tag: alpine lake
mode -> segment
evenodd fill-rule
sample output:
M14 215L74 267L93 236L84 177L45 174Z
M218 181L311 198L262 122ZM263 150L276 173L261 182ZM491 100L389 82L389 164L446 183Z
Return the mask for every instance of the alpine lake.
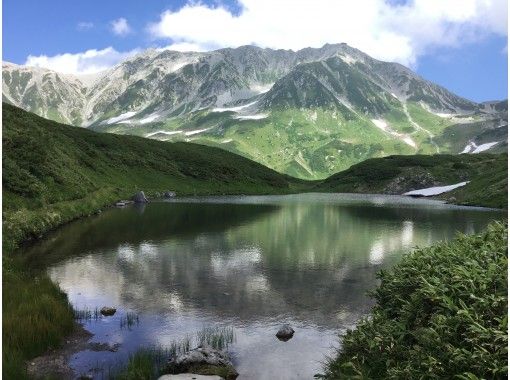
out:
M84 350L71 356L69 364L78 373L87 373L98 379L107 378L111 369L123 364L131 354L143 347L167 348L186 340L192 347L201 331L227 331L230 336L227 348L240 379L311 379L317 373L321 373L323 364L340 344L339 336L370 312L373 302L367 293L378 286L377 271L389 269L411 250L454 238L458 232L471 234L481 231L493 220L503 219L505 214L498 210L448 205L438 201L397 196L338 194L301 194L280 196L236 196L175 198L168 200L108 209L99 214L63 226L35 244L25 248L23 253L31 265L47 271L52 279L66 292L74 308L89 315L80 321L92 335L91 341L115 348L107 351ZM294 337L286 342L278 340L275 335L283 324L290 324L295 331ZM103 306L116 307L114 316L105 317L96 312Z

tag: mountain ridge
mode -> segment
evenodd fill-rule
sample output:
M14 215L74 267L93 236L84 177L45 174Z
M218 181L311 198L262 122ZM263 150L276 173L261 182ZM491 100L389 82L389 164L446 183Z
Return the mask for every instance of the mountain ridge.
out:
M379 61L345 44L327 44L320 48L307 48L296 51L261 48L249 45L206 52L181 52L153 49L142 52L116 65L85 85L78 78L39 68L35 69L7 64L3 65L3 100L50 119L99 131L136 135L162 140L196 142L220 147L254 160L281 172L303 178L323 178L367 158L398 154L461 153L451 134L444 136L445 129L457 124L476 125L467 136L466 145L479 141L495 123L507 129L507 105L503 102L476 103L461 97L421 77L400 64ZM490 141L498 149L508 143L505 139ZM494 132L500 138L504 133Z

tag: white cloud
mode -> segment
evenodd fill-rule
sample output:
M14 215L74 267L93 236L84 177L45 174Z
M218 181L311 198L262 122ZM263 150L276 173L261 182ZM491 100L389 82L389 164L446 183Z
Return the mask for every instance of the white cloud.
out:
M170 39L178 45L193 44L202 50L214 47L233 47L248 44L255 44L263 47L297 49L308 47L319 47L327 43L345 42L379 59L395 61L412 66L419 56L434 48L460 46L492 34L507 36L508 9L507 0L413 0L398 4L383 0L345 0L341 1L319 0L238 0L242 11L235 15L222 5L210 7L199 2L191 2L177 11L165 11L158 22L149 25L148 29L153 38Z
M108 47L101 50L93 49L78 53L68 53L51 56L42 55L36 56L29 55L25 63L28 66L34 66L47 68L58 72L72 74L90 74L100 72L137 53L140 50L136 49L128 52L117 52L113 47Z
M77 25L77 29L80 31L84 31L92 29L94 27L94 23L90 22L79 22Z
M198 44L185 42L181 42L179 43L174 43L164 47L160 49L163 50L170 50L184 52L197 52L209 50L204 48L204 46Z
M507 36L508 9L507 0L410 0L406 2L385 0L344 0L340 1L322 0L238 0L242 10L236 15L220 4L210 7L194 0L175 12L167 11L162 13L159 21L148 26L149 33L156 39L171 40L171 44L161 49L184 51L205 51L223 47L234 47L247 44L254 44L263 47L292 49L296 50L306 47L319 47L327 43L345 42L379 59L399 62L409 66L415 65L420 55L439 47L454 47L478 40L492 34ZM25 65L45 67L59 72L77 74L90 74L104 70L137 53L140 48L124 53L110 47L100 50L94 49L77 53L66 53L53 56L28 56ZM124 17L110 23L113 33L120 35L128 34L133 31ZM83 22L77 25L84 30L93 27L93 23Z
M112 32L117 35L122 36L124 36L132 32L131 28L125 18L120 18L110 22Z

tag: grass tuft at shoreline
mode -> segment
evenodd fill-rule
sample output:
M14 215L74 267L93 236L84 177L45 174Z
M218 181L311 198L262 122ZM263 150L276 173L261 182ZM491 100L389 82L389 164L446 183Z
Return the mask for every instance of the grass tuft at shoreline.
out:
M50 279L47 275L30 273L25 272L9 259L4 257L3 264L3 273L2 294L3 298L2 339L3 346L2 355L2 371L4 379L24 379L28 377L25 367L26 360L44 352L49 348L58 346L62 338L71 333L74 327L74 314L66 295Z
M492 223L485 232L475 236L460 235L456 240L417 250L404 257L390 272L380 272L381 286L373 293L376 303L371 315L343 337L342 346L335 358L330 359L325 368L324 379L464 379L469 380L507 378L507 324L507 269L508 257L507 226L500 223Z

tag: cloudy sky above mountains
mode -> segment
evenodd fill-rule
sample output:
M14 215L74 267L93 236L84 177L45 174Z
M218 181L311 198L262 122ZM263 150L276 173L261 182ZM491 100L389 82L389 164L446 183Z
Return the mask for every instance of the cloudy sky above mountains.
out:
M283 0L137 1L107 1L91 0L84 2L60 0L43 1L35 0L3 0L3 60L21 64L46 67L57 71L76 74L92 73L103 70L134 54L150 47L166 47L177 50L207 50L251 44L265 47L297 50L306 47L319 47L327 43L345 42L381 60L396 61L412 68L425 77L443 85L455 92L474 100L502 99L507 97L507 56L508 6L506 0Z

